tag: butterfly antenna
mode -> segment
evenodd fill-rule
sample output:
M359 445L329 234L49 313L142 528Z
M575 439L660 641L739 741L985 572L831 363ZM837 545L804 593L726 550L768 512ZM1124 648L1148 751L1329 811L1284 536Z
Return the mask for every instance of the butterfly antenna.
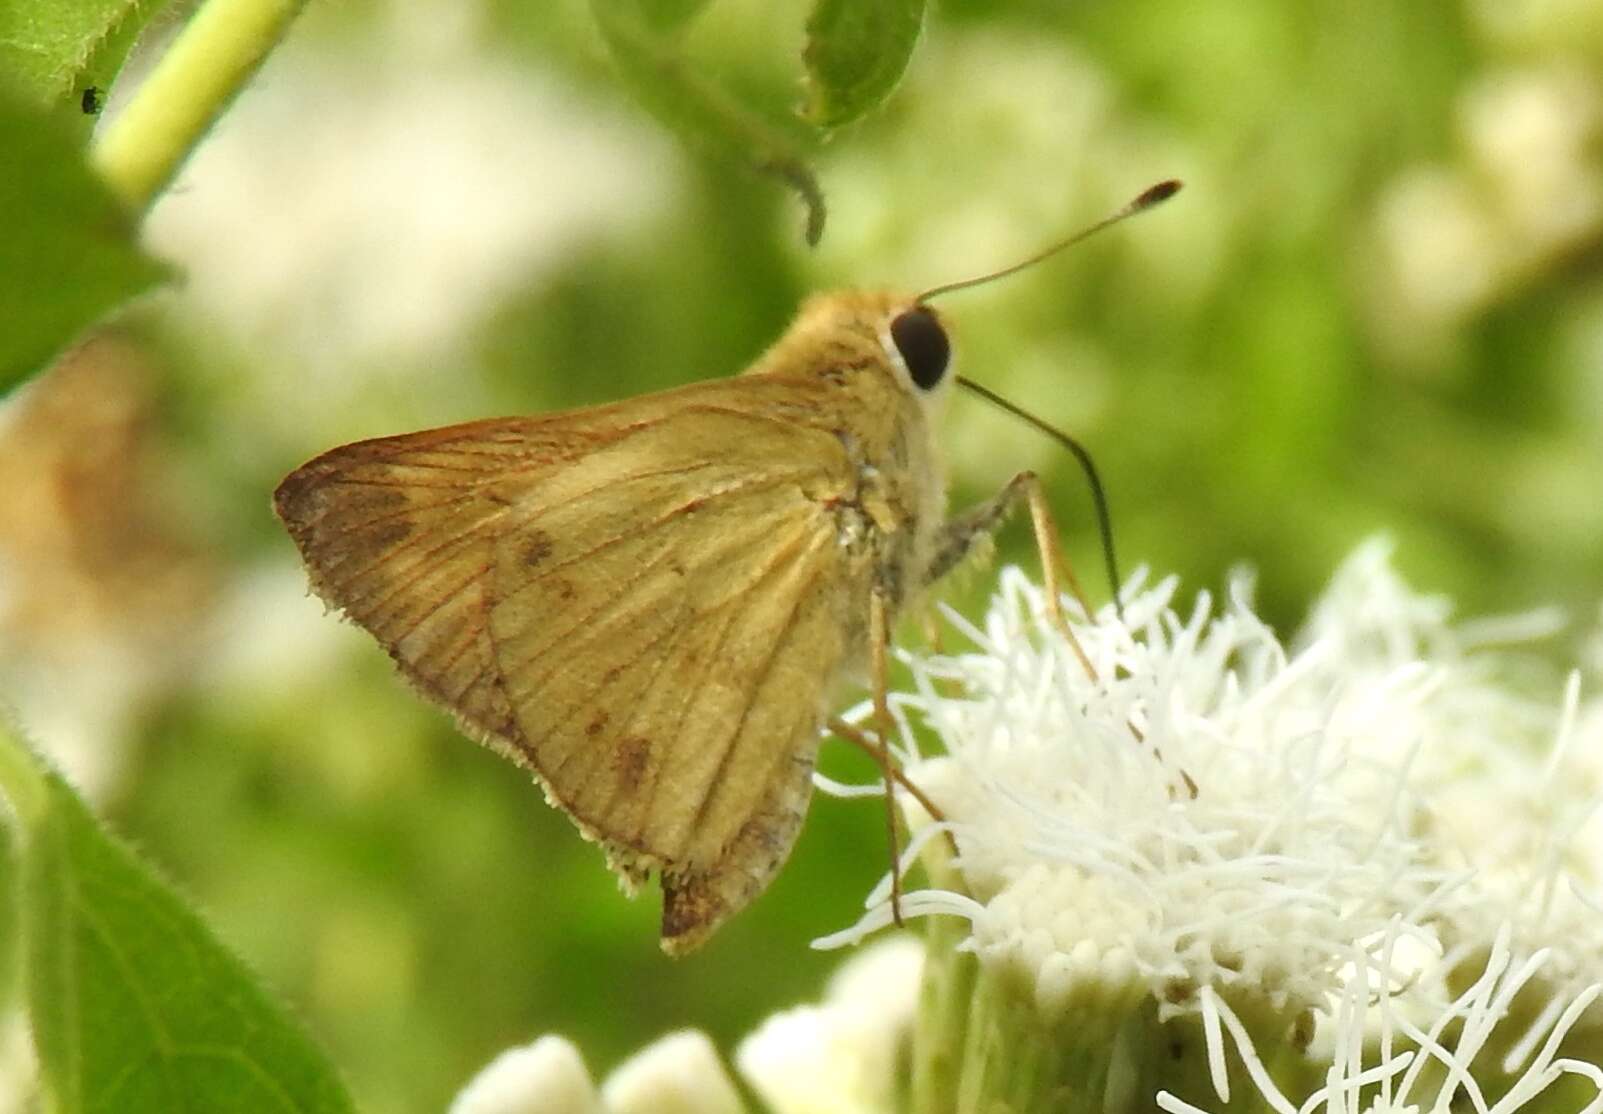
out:
M918 295L915 301L920 304L951 292L985 284L1007 277L1037 264L1069 248L1114 225L1154 207L1175 195L1183 187L1179 179L1167 179L1148 188L1114 213L1037 252L1021 261L990 273L937 286Z
M986 387L962 376L956 378L958 384L1003 410L1019 418L1064 446L1076 457L1086 477L1093 499L1102 546L1102 552L1116 613L1122 623L1122 583L1116 559L1110 515L1104 489L1090 454L1077 440Z
M1101 481L1089 452L1078 441L989 389L960 375L957 383L1000 408L1030 424L1068 449L1078 460L1087 479L1094 501L1107 575L1111 585L1115 610L1122 622L1122 583L1118 570L1106 497ZM1116 224L1150 209L1174 196L1183 187L1179 179L1166 179L1147 188L1115 212L1016 263L986 274L933 287L917 296L915 302L921 304L939 296L989 283L1012 275L1037 264Z

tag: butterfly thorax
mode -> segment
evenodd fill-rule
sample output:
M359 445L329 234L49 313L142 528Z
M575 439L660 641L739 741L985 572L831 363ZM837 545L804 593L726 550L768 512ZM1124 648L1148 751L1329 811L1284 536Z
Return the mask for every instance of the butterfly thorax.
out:
M827 428L839 442L851 482L826 500L838 521L840 542L852 555L872 564L873 580L895 609L924 586L945 510L945 479L933 424L945 394L940 388L926 392L912 383L888 334L889 322L912 302L910 298L892 293L847 291L816 296L805 303L793 325L747 373L796 383L810 400L805 424Z

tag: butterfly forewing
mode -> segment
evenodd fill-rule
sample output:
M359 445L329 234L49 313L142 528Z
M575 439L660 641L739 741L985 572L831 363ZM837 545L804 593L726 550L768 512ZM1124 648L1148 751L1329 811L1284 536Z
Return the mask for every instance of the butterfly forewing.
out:
M496 672L487 624L494 544L511 503L497 488L523 467L529 447L517 420L503 420L357 443L324 454L287 477L275 494L275 506L302 553L316 592L374 634L416 684L482 734L505 738L515 724Z
M784 861L805 809L820 716L860 626L869 574L840 544L830 500L848 498L853 480L845 451L828 428L798 423L795 390L784 391L785 407L765 406L762 385L749 379L700 385L578 414L487 422L346 446L316 459L286 479L275 498L322 595L376 635L415 682L482 735L537 771L553 799L607 846L612 863L632 881L660 868L665 889L664 938L674 951L692 946L753 896Z

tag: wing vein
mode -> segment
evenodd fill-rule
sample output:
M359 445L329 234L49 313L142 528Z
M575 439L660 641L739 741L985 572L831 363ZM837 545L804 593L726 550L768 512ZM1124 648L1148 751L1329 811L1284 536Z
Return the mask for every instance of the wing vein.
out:
M668 555L665 550L655 555L649 563L638 570L620 590L612 595L532 656L523 660L518 667L518 672L527 672L531 666L560 645L574 631L586 626L600 626L592 621L597 616L627 603L630 589L666 562ZM576 706L564 718L542 734L537 742L544 742L551 732L564 725L572 718ZM517 703L521 704L534 698L545 689L536 688L518 694ZM510 671L503 662L503 674ZM630 665L636 659L630 659Z
M457 556L447 552L455 548L465 549L477 542L488 541L475 536L493 515L487 515L471 527L449 536L438 544L413 555L414 568L405 577L383 585L379 591L358 595L354 594L342 605L348 612L360 608L367 614L376 615L397 597L408 593L421 581L438 570L445 558ZM353 583L380 566L395 561L415 543L409 539L386 551L367 565L355 571L340 574L349 583ZM487 566L460 583L454 591L458 591L477 576L488 572ZM330 565L330 572L337 570L339 565Z
M794 628L796 616L822 573L815 570L808 579L802 591L795 593L784 623L771 643L760 669L748 691L748 697L711 778L707 784L708 788L697 808L690 827L692 832L701 825L736 750L755 702L755 695L771 672L781 647L788 639ZM766 579L773 570L789 562L783 557L778 557L771 563L758 583ZM820 534L813 545L825 540ZM808 713L816 715L816 709Z
M722 651L730 631L739 615L734 600L730 600L721 607L723 621L714 643L714 652L707 654L702 662L697 682L690 688L690 696L681 705L669 739L670 745L680 745L685 722L695 702L695 695L700 692L713 668L724 661ZM653 769L650 781L643 791L642 815L649 818L652 814L659 794L662 778L663 762L658 762Z
M453 497L429 503L409 502L393 511L381 513L372 518L357 520L348 517L340 522L339 530L344 533L355 533L396 519L416 517L421 512L433 512L467 501L473 492L464 489L458 489L461 493ZM308 526L315 527L326 517L326 513L308 521Z
M678 632L677 627L671 626L663 632L641 646L628 663L633 665L667 639L674 637ZM591 704L583 701L573 704L563 718L549 728L534 745L537 749L552 733L567 725L579 713ZM562 757L549 775L553 779L558 776L570 761L585 750L582 742L571 747ZM588 817L582 817L599 829L601 825ZM629 842L609 831L608 838L619 838L621 842ZM597 809L597 815L605 814L606 809ZM646 849L632 843L638 851ZM575 809L575 815L582 815Z
M672 521L692 509L708 506L734 495L751 494L783 483L785 476L775 480L762 482L752 481L721 489L709 495L701 495L688 499L644 524L633 524L587 550L572 555L554 564L542 568L539 573L531 576L504 599L509 601L540 586L546 579L574 565L592 560L598 555L618 544L641 534L648 533Z

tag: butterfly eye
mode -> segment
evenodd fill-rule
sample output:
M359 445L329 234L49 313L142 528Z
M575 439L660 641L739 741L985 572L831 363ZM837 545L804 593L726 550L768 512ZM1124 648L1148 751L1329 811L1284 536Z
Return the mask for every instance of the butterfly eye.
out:
M891 336L914 382L923 390L931 390L940 382L947 369L950 356L950 344L946 333L932 310L922 305L916 305L894 318L890 325Z

